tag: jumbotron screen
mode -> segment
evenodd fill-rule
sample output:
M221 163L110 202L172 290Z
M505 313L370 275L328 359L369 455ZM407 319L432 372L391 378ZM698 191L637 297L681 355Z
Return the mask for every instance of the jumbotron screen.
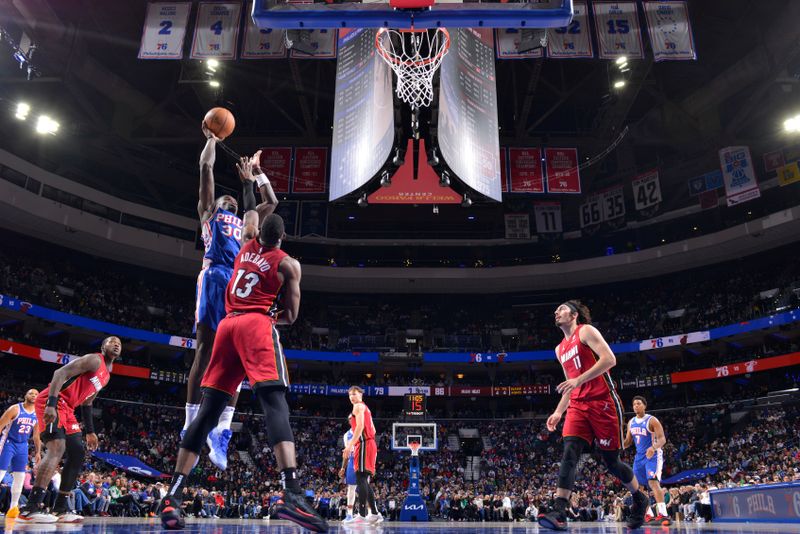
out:
M394 118L391 69L378 55L375 48L375 29L362 29L353 30L339 29L339 48L335 94L332 146L330 191L329 200L333 201L349 194L361 187L374 177L386 161L392 149L394 140Z
M499 157L499 140L496 81L495 74L495 54L492 29L460 29L450 30L451 42L449 53L444 57L440 70L439 110L438 121L438 144L445 161L457 176L469 187L491 199L501 202L501 175Z

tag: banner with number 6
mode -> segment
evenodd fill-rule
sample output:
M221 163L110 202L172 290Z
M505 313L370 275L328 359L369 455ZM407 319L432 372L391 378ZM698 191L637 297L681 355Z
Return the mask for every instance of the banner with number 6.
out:
M640 59L644 57L638 11L636 2L619 2L595 1L593 4L595 23L599 48L599 57L603 59L616 59L622 57Z
M192 59L208 59L212 58L224 60L235 59L236 55L242 3L231 3L201 2L199 5L191 56Z
M153 2L148 4L138 59L183 59L183 46L188 18L191 8L191 2Z

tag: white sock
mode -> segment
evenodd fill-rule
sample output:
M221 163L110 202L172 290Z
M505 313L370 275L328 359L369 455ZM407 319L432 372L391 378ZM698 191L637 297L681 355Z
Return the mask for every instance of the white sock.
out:
M235 408L231 406L226 406L219 418L217 427L216 428L217 431L230 430L231 425L235 410Z
M646 514L644 515L653 515L651 507L650 508L649 504L646 510Z
M4 479L7 472L7 470L0 470L0 483Z
M25 472L13 472L13 481L11 489L11 500L9 509L13 508L18 506L23 487L25 476Z
M657 505L658 514L664 516L664 517L668 516L667 508L665 502L658 502Z
M187 430L190 425L196 417L200 406L199 404L195 404L185 403L185 421L183 429L184 431Z

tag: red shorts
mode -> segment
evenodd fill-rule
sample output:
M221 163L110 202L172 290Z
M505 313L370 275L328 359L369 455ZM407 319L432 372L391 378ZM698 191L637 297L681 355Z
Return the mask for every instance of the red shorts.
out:
M288 370L274 319L262 313L246 313L237 315L229 315L219 323L209 364L202 379L201 386L215 389L234 395L243 379L247 377L252 387L267 386L289 386Z
M74 413L74 408L69 407L66 402L60 398L57 407L57 415L55 420L49 424L45 424L44 413L49 393L42 390L35 400L35 411L38 421L37 425L43 441L48 441L51 439L63 439L68 435L80 433L81 429Z
M368 439L363 442L357 442L354 449L354 470L357 472L368 472L374 476L376 471L377 449L377 445L374 439Z
M563 437L572 436L582 438L591 445L595 440L601 450L620 450L624 439L622 434L623 422L622 404L615 393L611 393L607 399L603 399L587 401L571 401L566 413L564 427L562 433Z

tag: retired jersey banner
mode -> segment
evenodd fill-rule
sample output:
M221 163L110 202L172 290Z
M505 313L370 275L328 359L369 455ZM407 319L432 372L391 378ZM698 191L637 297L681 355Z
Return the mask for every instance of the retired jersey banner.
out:
M654 57L656 62L667 60L696 60L697 58L689 16L687 1L643 1Z
M235 2L230 3L202 2L199 5L191 56L192 59L203 59L212 58L222 60L235 59L240 23L241 3Z
M545 148L545 156L547 183L547 193L573 193L577 194L581 193L580 175L579 174L577 149L573 148Z
M603 221L608 221L616 219L620 217L624 217L626 213L624 198L623 186L620 185L611 189L607 190L602 193L603 207Z
M637 5L634 1L620 2L594 1L593 5L595 24L599 49L599 57L603 59L616 59L620 57L639 59L643 58L643 47L639 22Z
M800 169L798 166L798 162L794 162L778 169L777 174L779 185L783 187L795 183L800 182Z
M525 213L520 213L516 214L505 214L504 218L505 224L505 239L531 239L530 228L529 214Z
M240 57L243 59L266 59L283 58L287 57L287 52L285 34L285 30L277 29L261 29L253 22L252 17L246 16L245 37L243 45L243 49Z
M544 193L544 183L541 152L540 148L509 148L509 158L510 192L515 193Z
M501 192L508 192L508 175L507 171L508 159L508 153L506 148L500 147L500 161L501 183Z
M324 193L326 189L327 165L327 148L295 148L295 159L294 176L292 188L293 193Z
M291 175L292 151L291 147L267 147L261 148L260 165L262 170L267 176L275 193L289 193L289 178Z
M719 151L719 156L725 187L728 206L736 205L760 197L760 190L757 182L749 148L741 146L724 148Z
M632 187L636 210L644 210L660 203L662 199L660 185L659 175L657 169L637 176L632 183Z
M558 202L535 202L534 209L537 233L563 233L561 210L561 204Z
M587 198L586 202L579 207L579 216L581 229L598 224L603 222L602 200L599 195L594 195Z
M785 165L784 155L782 150L775 151L769 152L763 155L764 166L766 171L768 172L777 170Z
M576 1L573 4L573 18L569 26L561 28L548 28L547 33L548 37L547 56L553 58L593 58L594 55L590 33L588 11L588 6L586 2Z
M525 52L519 52L518 49L520 42L521 30L512 28L499 28L494 30L496 55L498 59L527 59L540 58L544 56L543 47L536 48ZM544 30L539 30L544 37Z
M309 30L309 42L303 42L304 46L309 46L314 50L314 54L307 54L295 49L290 49L290 57L298 59L322 59L335 58L337 54L338 31L334 29L317 29L313 30Z
M183 59L183 48L188 18L191 8L191 2L173 2L167 3L153 2L148 4L138 58L143 59Z

